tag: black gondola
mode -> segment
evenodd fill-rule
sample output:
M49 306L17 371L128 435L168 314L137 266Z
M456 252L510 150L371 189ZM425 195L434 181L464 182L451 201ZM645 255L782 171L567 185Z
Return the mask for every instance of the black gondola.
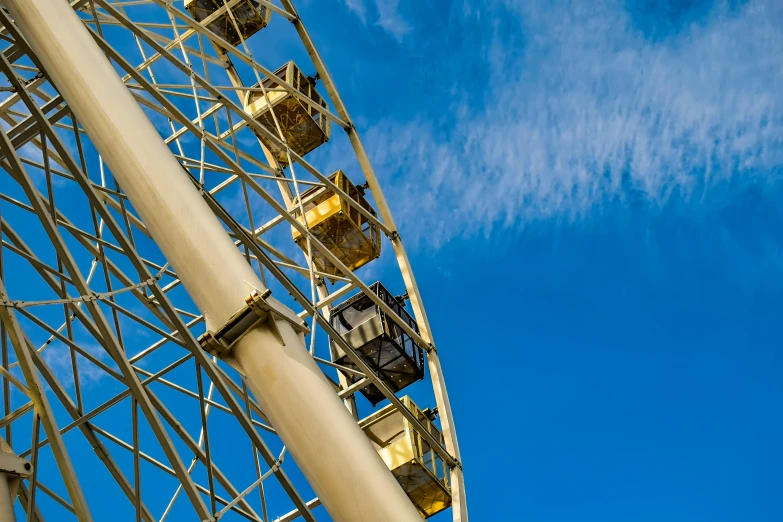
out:
M404 331L395 318L385 313L366 294L358 294L332 309L331 324L355 350L361 354L365 361L394 392L401 390L424 376L424 350ZM372 292L379 297L414 331L418 333L417 323L404 308L399 300L388 292L379 281L369 287ZM362 389L361 392L374 406L386 398L375 385L371 384ZM334 363L356 370L359 369L335 343L336 356ZM351 384L359 381L361 377L349 371L341 370Z

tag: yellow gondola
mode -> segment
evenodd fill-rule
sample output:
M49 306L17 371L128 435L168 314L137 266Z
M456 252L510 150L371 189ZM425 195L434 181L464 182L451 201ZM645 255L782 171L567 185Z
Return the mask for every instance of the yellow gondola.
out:
M302 198L306 221L310 232L352 271L366 264L379 256L381 252L381 242L378 227L366 218L343 197L324 187L315 187L303 192ZM328 178L364 209L375 217L375 212L359 190L350 181L340 169ZM345 275L317 249L313 248L313 263L316 270L328 276L338 276ZM305 237L292 227L293 240L307 253L307 242ZM297 199L293 204L293 215L303 224Z
M246 92L244 102L245 111L277 138L281 138L275 121L275 117L282 133L282 139L297 155L304 156L327 141L330 135L330 121L320 110L301 100L297 96L286 90L272 78L262 80L266 95L257 84ZM315 88L315 80L308 78L291 60L276 71L275 75L315 102L318 106L326 108L326 103ZM271 152L280 165L288 166L288 158L285 150L263 136L259 136Z
M449 467L412 426L408 420L390 404L372 415L360 421L360 425L380 455L422 516L428 518L449 507L452 501ZM443 437L428 415L417 407L407 395L400 399L404 406L409 409L432 435L443 444Z

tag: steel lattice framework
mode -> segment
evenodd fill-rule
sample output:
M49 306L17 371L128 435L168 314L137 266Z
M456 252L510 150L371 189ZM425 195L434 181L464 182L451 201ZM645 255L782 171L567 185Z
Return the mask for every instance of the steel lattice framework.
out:
M204 314L194 306L175 272L9 14L0 8L0 68L3 75L0 144L0 324L2 396L0 434L14 453L32 464L18 487L16 513L32 521L59 520L113 520L310 520L329 518L265 414L249 392L244 375L202 348L197 339L204 333ZM373 384L450 470L453 520L467 521L463 476L452 414L439 359L422 302L403 244L362 142L331 77L291 1L256 1L272 15L268 25L297 34L303 59L297 64L317 84L326 105L275 74L280 64L252 54L244 38L234 45L210 29L210 22L225 15L231 24L234 8L246 0L223 0L210 18L198 22L178 3L161 0L76 0L71 4L238 248L271 291L307 323L309 351L356 419L378 411L357 394ZM399 319L397 311L370 289L370 278L382 272L384 285L405 293L417 329L401 320L403 331L426 351L426 379L409 390L422 406L436 407L443 438L438 438L330 323L331 307L356 293L365 293L384 314ZM384 255L366 268L350 271L302 221L304 192L314 187L336 194L381 233ZM242 100L247 91L269 96L264 78L328 120L333 130L331 141L306 159L288 146L284 134L272 132L246 112ZM335 162L357 182L363 177L376 214L362 205L316 165ZM340 275L321 273L312 261L314 254L332 257ZM347 353L351 369L334 362L335 348ZM287 161L279 163L270 152L270 143L284 151ZM307 248L298 248L291 237L291 227L303 237ZM275 36L263 33L256 36L273 46Z

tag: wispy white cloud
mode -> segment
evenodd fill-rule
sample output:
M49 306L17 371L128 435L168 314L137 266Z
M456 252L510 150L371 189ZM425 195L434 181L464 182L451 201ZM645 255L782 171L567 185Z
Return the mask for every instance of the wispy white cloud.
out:
M344 0L345 6L361 20L363 24L368 24L368 10L373 11L376 17L374 24L382 29L392 37L399 42L413 29L400 11L399 0L372 0L372 6L368 5L368 0Z
M778 181L783 160L783 94L778 87L783 80L783 32L783 6L771 0L755 0L732 12L719 7L697 23L680 29L678 33L651 41L635 27L622 2L526 2L510 0L481 13L484 24L488 11L495 13L495 31L483 43L488 73L484 80L464 77L454 90L454 124L441 128L424 121L401 122L385 121L365 133L377 169L391 178L383 185L394 193L395 209L410 217L399 219L411 234L445 241L458 235L486 232L497 227L519 227L530 221L546 219L576 219L612 201L660 207L674 198L697 202L735 181ZM470 88L485 90L479 104L460 101L460 91ZM448 66L459 72L463 55L452 57Z
M347 8L358 16L362 23L366 23L367 11L367 6L364 0L345 0L345 4Z
M412 28L399 11L399 0L375 0L375 5L378 12L378 18L375 24L382 28L399 42L401 42L404 36L410 32Z

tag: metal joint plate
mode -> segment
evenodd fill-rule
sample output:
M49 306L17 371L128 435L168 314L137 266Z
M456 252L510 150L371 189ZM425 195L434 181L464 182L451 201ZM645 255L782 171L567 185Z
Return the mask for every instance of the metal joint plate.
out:
M281 319L287 321L297 332L304 333L310 332L306 322L278 301L270 297L272 292L268 289L261 293L254 291L245 299L246 305L236 312L216 331L209 330L198 338L199 345L211 355L222 357L230 355L234 346L248 331L262 323L266 323L280 341L285 344L277 327L275 319Z

